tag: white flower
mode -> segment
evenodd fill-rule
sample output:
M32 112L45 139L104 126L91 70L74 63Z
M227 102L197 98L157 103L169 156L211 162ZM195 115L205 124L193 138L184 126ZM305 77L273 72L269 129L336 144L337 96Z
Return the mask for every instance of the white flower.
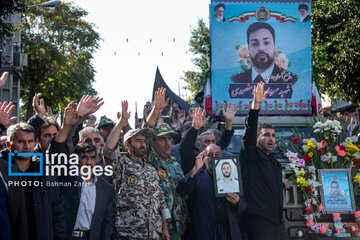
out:
M316 172L316 168L313 166L308 166L307 168L310 173L315 173Z
M337 162L337 156L332 156L332 162Z

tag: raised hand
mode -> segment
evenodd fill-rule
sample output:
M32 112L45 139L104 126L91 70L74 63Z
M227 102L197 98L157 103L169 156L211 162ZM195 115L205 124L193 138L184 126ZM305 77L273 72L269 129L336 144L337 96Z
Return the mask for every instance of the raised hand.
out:
M257 84L257 85L254 89L253 93L254 95L253 100L252 109L259 109L261 104L266 98L268 94L268 92L267 90L264 94L264 89L265 83L263 82L261 82Z
M9 72L4 72L1 77L0 80L0 88L1 88L5 85L9 75Z
M3 124L7 129L16 119L16 117L9 118L11 114L11 113L15 107L15 105L11 102L10 101L8 105L6 101L3 103L0 102L0 123Z
M42 94L40 93L38 93L34 95L33 100L33 108L35 112L38 117L43 118L46 114L46 110L45 106L44 101L43 99L40 99L40 104L39 102L39 98Z
M205 109L203 112L201 108L196 108L194 111L194 113L192 123L192 127L197 130L204 126L208 119L208 118L205 117L206 111L205 113Z
M121 102L121 111L119 118L120 119L119 122L122 126L126 126L128 123L128 119L130 118L131 114L131 112L128 112L128 102L129 101L125 100Z
M96 112L104 103L103 98L97 97L96 97L95 101L92 103L90 112L88 113L91 114L92 114Z
M65 109L64 114L64 126L71 126L75 125L78 121L79 120L79 116L77 112L77 107L75 103L71 101Z
M77 114L82 117L84 117L91 113L91 112L93 109L95 100L92 96L88 95L84 95L86 96L83 96L78 104L77 109Z
M155 92L154 101L154 108L160 111L162 111L168 104L170 99L169 98L165 100L166 93L166 89L164 88L160 88Z
M223 113L223 115L226 121L233 121L233 120L238 109L238 106L236 104L232 103L228 103L226 110L222 109Z
M89 117L87 123L86 122L86 127L95 127L96 117L92 115L92 116Z

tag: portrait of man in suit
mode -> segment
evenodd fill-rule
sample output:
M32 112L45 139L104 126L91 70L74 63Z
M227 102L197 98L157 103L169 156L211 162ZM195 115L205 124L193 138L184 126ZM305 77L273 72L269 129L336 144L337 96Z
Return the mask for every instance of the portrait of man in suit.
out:
M243 72L236 74L231 77L231 80L236 83L257 83L261 82L270 83L287 83L294 84L298 80L298 76L286 70L276 66L275 61L275 32L273 28L270 24L263 22L255 22L250 25L247 30L247 38L249 54L252 66L251 68Z
M298 9L300 13L299 21L302 22L306 22L310 20L311 18L311 17L308 13L308 6L305 4L300 4L298 7Z

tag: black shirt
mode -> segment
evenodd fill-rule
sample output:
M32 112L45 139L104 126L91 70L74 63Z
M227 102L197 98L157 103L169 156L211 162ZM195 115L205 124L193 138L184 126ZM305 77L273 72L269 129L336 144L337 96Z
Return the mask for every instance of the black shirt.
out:
M33 176L22 176L22 181L26 181L26 183L27 183L25 187L23 187L24 191L26 207L27 212L29 239L35 239L37 238L36 229L36 222L34 204L32 188L36 186L32 186L33 183L34 185L34 180L38 179ZM35 164L30 164L29 168L24 172L36 172L40 171L33 165Z
M282 168L273 155L266 155L256 144L258 117L259 110L250 110L249 114L245 121L246 127L240 154L242 170L242 174L244 182L244 190L248 205L247 213L261 216L267 219L274 224L280 224L282 217L283 193L282 172Z

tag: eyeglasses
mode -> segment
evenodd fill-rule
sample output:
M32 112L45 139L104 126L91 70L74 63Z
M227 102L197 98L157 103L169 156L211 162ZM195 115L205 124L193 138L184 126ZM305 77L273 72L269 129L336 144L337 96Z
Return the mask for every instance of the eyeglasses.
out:
M102 140L98 137L93 138L95 139L87 138L86 137L85 142L88 143L92 143L93 139L95 143L97 143L101 141Z

